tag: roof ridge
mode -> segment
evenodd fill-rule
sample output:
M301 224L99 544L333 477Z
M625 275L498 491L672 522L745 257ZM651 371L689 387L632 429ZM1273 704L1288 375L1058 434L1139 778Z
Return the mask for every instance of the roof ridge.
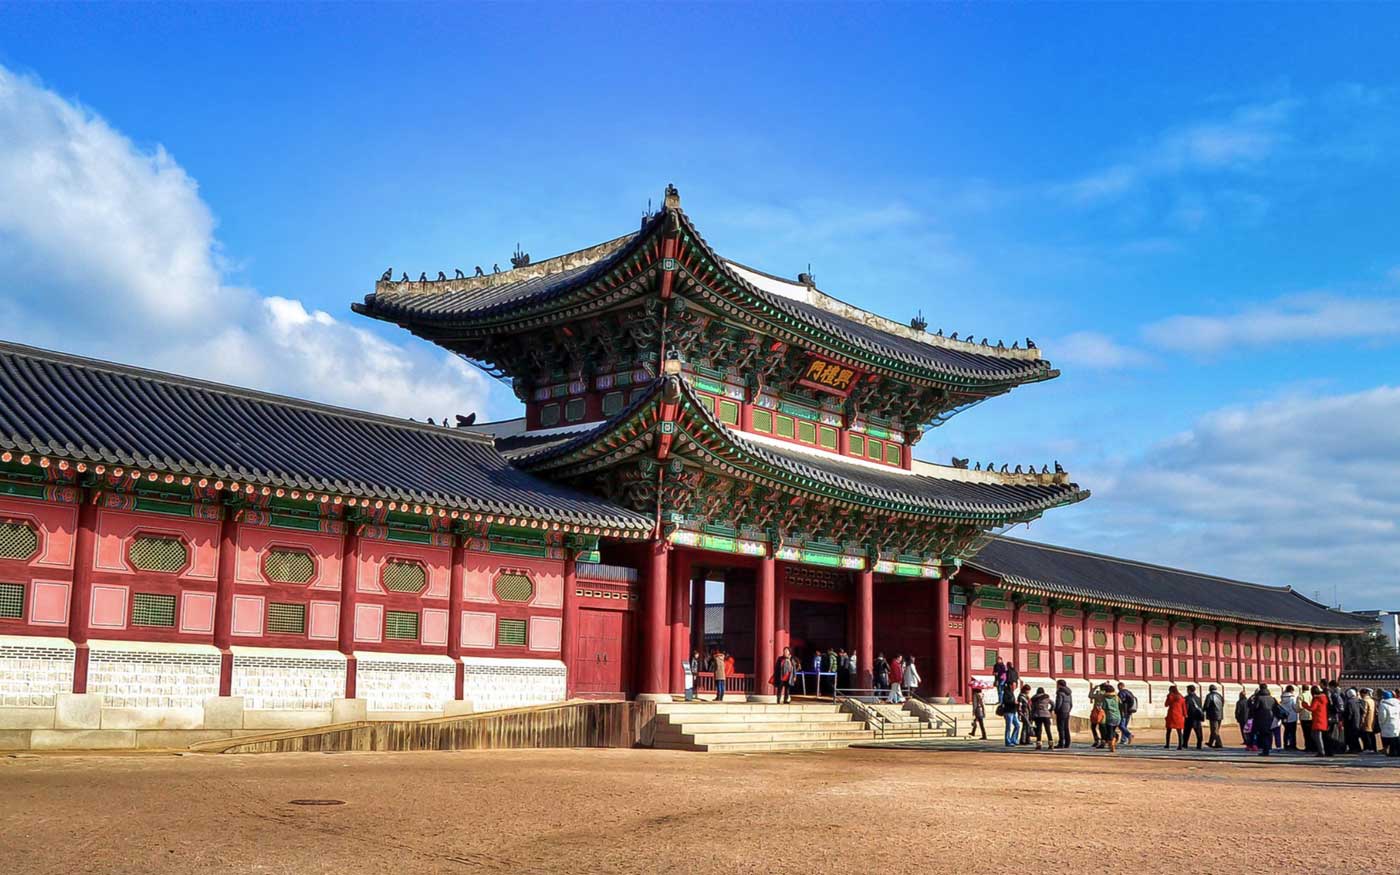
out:
M1229 584L1274 592L1287 593L1330 611L1345 613L1307 598L1288 585L1281 586L1255 583L1203 572L1198 572L1150 563L1145 561L1112 556L1091 551L1000 535L994 535L991 540L1009 542L1035 548L1099 559L1146 569L1168 572L1177 575L1194 577Z
M478 432L433 425L413 420L319 402L152 369L7 341L0 339L0 354L12 354L34 359L148 380L155 382L203 390L231 396L365 422L376 422L383 425L456 438L485 445L494 445L494 440Z

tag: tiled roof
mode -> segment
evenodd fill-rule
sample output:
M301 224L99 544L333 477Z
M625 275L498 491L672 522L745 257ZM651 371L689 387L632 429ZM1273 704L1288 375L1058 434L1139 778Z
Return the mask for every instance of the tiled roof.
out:
M651 527L646 518L598 498L537 479L510 465L496 450L490 437L458 429L434 426L0 342L0 448L58 458L397 501L639 533Z
M1288 588L1272 587L1004 537L994 538L966 565L1003 579L1006 583L1053 596L1077 597L1104 603L1118 603L1146 609L1186 612L1206 616L1340 632L1364 631L1370 623L1349 613L1332 610Z
M762 303L815 331L876 355L885 356L915 367L995 383L1033 381L1055 376L1057 372L1035 352L1006 350L932 335L905 336L905 329L884 330L877 325L885 321L873 316L865 321L770 290L746 277L759 272L728 262L713 251L682 210L661 211L639 231L589 248L496 275L421 282L379 281L374 292L352 306L356 312L409 327L461 325L506 314L515 309L538 307L606 273L615 264L627 258L674 214L694 241L719 266L726 279Z
M504 454L527 469L534 470L553 458L588 447L650 405L655 404L669 381L675 381L687 415L695 417L725 438L736 456L781 471L800 481L820 484L858 498L887 503L892 502L913 511L931 514L988 514L1010 518L1032 514L1084 499L1089 492L1052 475L1009 475L962 472L956 477L936 477L875 465L843 460L837 455L816 450L805 451L747 437L715 419L695 396L688 382L678 376L657 380L609 422L582 433L537 438L527 433L502 438L498 444Z

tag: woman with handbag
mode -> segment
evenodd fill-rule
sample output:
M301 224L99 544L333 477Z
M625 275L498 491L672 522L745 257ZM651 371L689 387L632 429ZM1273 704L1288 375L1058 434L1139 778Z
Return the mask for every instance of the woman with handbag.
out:
M1091 704L1090 721L1091 731L1094 738L1093 749L1101 749L1106 746L1103 734L1105 716L1104 701L1104 695L1098 687L1091 689L1089 696Z
M1004 740L1006 747L1014 746L1018 743L1020 727L1016 697L1018 692L1008 685L1003 685L1001 698L997 707L997 714L1003 717L1005 722L1005 731Z

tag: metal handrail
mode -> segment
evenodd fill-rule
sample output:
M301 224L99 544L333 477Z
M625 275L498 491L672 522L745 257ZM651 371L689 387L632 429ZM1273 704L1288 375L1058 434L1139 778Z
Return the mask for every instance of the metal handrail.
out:
M879 738L884 738L892 721L872 705L881 704L898 704L885 701L884 697L888 694L888 690L871 688L838 688L834 692L834 701L844 709L848 706L870 725ZM931 724L926 726L924 720L920 719L916 721L916 735L921 738L926 734L936 734L938 730ZM953 734L956 735L956 720L952 718ZM941 719L949 720L946 715L938 712ZM919 698L914 695L908 698Z
M958 721L956 717L952 717L941 710L927 698L921 694L915 693L911 693L910 698L916 700L929 710L940 722L950 724L951 728L950 737L958 737Z

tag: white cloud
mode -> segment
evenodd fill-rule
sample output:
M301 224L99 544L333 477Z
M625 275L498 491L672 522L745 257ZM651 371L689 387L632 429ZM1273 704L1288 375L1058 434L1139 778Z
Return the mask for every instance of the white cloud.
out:
M1267 304L1224 316L1185 315L1172 317L1146 326L1143 334L1150 343L1161 348L1197 354L1211 354L1234 347L1271 345L1282 343L1351 340L1380 340L1400 336L1400 299L1345 297L1327 294L1315 294L1280 298Z
M1047 344L1047 348L1053 363L1095 369L1109 370L1136 366L1147 363L1148 357L1139 350L1124 346L1106 335L1092 331L1078 331Z
M456 358L418 343L402 347L288 297L266 296L228 282L210 208L200 199L197 184L161 146L144 151L90 110L66 100L36 82L0 67L0 271L10 292L0 304L6 338L397 415L424 417L480 409L486 394L485 379Z
M1400 387L1384 386L1346 395L1285 397L1250 406L1222 409L1200 418L1189 430L1158 445L1143 457L1112 460L1100 470L1076 470L1077 479L1094 489L1094 498L1073 510L1050 515L1031 532L1033 537L1083 546L1088 549L1274 585L1290 585L1310 596L1318 590L1329 600L1334 582L1345 607L1390 607L1400 599L1400 393Z
M1226 117L1199 121L1163 131L1129 157L1070 181L1052 187L1052 193L1072 203L1087 205L1113 201L1139 189L1154 180L1186 173L1212 173L1247 170L1270 158L1288 138L1288 125L1297 106L1294 100L1280 100L1267 103L1241 106Z

